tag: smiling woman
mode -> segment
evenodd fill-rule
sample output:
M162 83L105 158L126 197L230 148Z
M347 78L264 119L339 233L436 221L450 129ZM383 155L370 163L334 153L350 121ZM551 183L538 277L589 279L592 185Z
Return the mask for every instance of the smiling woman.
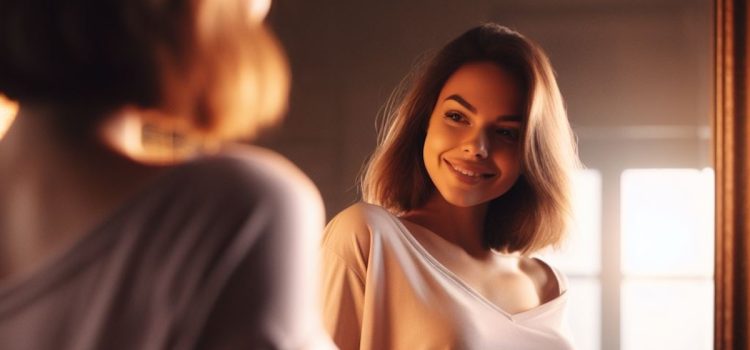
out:
M436 348L469 349L572 349L571 342L563 319L567 296L566 277L531 254L542 248L559 242L565 230L570 209L569 186L570 173L579 166L575 146L551 66L542 50L520 34L496 24L484 24L468 31L442 48L420 74L389 121L389 125L361 180L365 203L356 204L340 213L328 224L323 243L324 265L324 318L328 329L340 349L411 349Z
M467 63L458 69L445 83L429 122L423 153L425 167L434 185L447 201L456 206L467 207L490 201L505 193L517 180L520 170L517 135L521 126L520 118L523 102L516 78L512 77L501 67L491 62Z

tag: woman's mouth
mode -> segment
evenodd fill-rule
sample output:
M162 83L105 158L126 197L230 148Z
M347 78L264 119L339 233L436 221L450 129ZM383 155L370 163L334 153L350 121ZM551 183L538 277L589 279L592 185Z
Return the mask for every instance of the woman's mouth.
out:
M471 180L471 182L476 182L484 179L488 179L494 177L496 173L480 168L480 167L462 164L457 163L455 164L445 160L451 170L452 169L461 178L467 180Z

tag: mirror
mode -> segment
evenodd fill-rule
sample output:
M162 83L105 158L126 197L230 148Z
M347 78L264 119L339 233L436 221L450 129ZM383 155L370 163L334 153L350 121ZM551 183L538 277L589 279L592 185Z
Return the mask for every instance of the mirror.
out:
M356 177L375 145L377 119L393 90L420 59L466 29L485 20L510 26L538 42L551 56L578 140L581 157L587 168L575 181L578 194L577 223L563 252L548 257L568 274L571 284L570 321L579 349L711 349L713 332L713 173L711 167L710 125L712 90L712 2L708 0L606 0L536 1L506 0L378 2L369 4L340 0L322 3L299 0L274 3L269 21L286 48L292 64L293 82L289 113L284 125L260 142L290 157L316 181L326 202L328 218L358 199Z

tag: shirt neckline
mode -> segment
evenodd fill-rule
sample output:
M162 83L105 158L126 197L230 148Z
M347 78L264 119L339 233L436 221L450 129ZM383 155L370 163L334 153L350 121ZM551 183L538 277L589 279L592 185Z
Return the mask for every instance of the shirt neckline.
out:
M386 213L395 223L402 234L418 253L424 257L426 261L458 287L482 304L514 322L518 322L524 320L532 318L564 302L567 297L567 290L563 288L564 284L561 277L555 269L551 268L554 274L561 292L554 298L546 302L529 309L515 313L508 312L492 302L467 283L433 256L424 247L413 235L410 231L399 218L389 212L385 208L377 207ZM545 263L541 259L533 258Z

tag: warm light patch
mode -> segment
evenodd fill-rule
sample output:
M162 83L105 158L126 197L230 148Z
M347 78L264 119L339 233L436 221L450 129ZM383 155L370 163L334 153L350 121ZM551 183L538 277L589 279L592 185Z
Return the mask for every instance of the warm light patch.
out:
M8 99L4 96L0 94L0 138L3 137L15 118L18 108L18 104Z
M103 141L107 146L124 155L141 163L165 165L179 163L201 154L216 152L218 146L215 142L190 132L191 128L186 118L169 118L159 114L155 111L141 110L133 108L126 108L108 119L100 128L100 135Z
M221 122L214 125L214 135L224 139L251 138L263 127L272 125L280 119L286 110L290 71L281 45L259 18L257 23L251 17L264 17L271 3L267 0L253 0L245 2L225 1L217 1L203 2L198 12L197 30L199 43L206 54L200 57L210 76L197 79L193 84L196 92L206 88L200 84L208 83L211 87L206 98L210 103L214 115L220 116Z
M713 206L714 202L713 185L713 173L711 169L629 169L622 174L622 261L624 274L634 276L651 276L660 275L713 276Z
M630 169L623 172L621 180L621 251L623 278L621 293L621 350L658 349L711 349L713 337L712 328L713 319L714 185L714 175L711 169Z
M570 310L577 310L567 315L576 348L582 350L594 350L600 348L602 291L599 276L601 272L601 226L602 204L602 173L595 169L585 169L575 173L572 180L573 204L573 222L566 240L558 250L548 249L540 253L543 259L564 272L569 278L569 300Z
M548 249L543 254L553 265L570 274L592 276L598 275L601 270L601 264L600 251L601 245L602 177L601 172L595 169L578 170L574 175L572 184L573 202L573 221L566 239L559 250Z
M271 0L248 0L248 11L250 20L255 23L259 23L263 21L268 13L270 9L271 4Z

